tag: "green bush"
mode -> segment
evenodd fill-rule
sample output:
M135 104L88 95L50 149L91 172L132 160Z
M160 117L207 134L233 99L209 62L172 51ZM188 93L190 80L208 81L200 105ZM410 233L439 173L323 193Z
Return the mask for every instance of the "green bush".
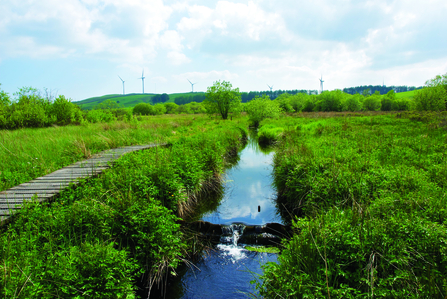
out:
M155 110L153 106L147 103L140 103L136 105L135 105L133 109L133 114L136 115L155 115Z
M67 99L62 95L57 97L51 105L51 115L56 118L55 123L59 125L78 124L83 123L83 116L79 106L73 103L68 99Z
M342 104L342 110L345 111L349 111L353 112L360 111L362 110L362 106L363 96L362 96L359 94L354 94L356 95L349 96L346 98Z
M176 113L178 107L180 106L175 103L169 102L165 103L164 104L164 105L166 109L166 113L168 114L172 114Z
M374 94L365 98L363 102L363 109L366 111L379 111L381 107L382 103L381 104L381 99L380 95L378 95Z
M317 96L314 111L341 111L342 109L342 102L344 102L345 94L340 90L336 90L332 91L326 91Z
M276 101L272 101L269 97L264 95L263 97L257 97L249 102L245 106L245 110L249 117L249 121L253 127L258 127L261 121L267 118L274 118L278 117L281 112L280 104Z
M109 122L117 120L117 118L113 115L112 111L108 110L97 109L95 110L89 110L86 115L85 117L88 122L92 123Z
M290 240L285 242L278 264L267 264L261 283L256 284L263 298L321 298L325 297L362 298L376 297L395 298L445 298L447 286L447 233L446 226L447 212L445 150L444 140L447 132L437 123L443 119L441 114L427 113L418 116L412 114L408 117L424 119L424 123L390 116L320 119L297 118L293 129L291 121L276 122L276 126L286 128L278 145L274 160L274 183L278 192L278 205L286 207L287 214L296 214L295 230Z
M270 263L264 268L263 283L257 285L263 298L341 298L367 298L372 297L399 298L444 298L447 282L445 275L447 268L447 250L445 242L447 235L445 227L418 217L408 217L408 214L395 214L387 218L375 217L362 210L341 210L331 209L325 214L314 219L300 219L293 224L297 233L287 242L279 258L279 263Z
M439 111L446 110L447 95L447 91L444 87L439 85L440 86L426 87L415 92L414 100L416 105L416 109L420 111Z

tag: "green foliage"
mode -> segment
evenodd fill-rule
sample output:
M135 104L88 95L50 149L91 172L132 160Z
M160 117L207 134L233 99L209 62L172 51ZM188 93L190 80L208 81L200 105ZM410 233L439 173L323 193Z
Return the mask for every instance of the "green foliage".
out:
M396 99L396 100L392 102L392 105L391 110L394 111L404 111L413 110L414 102L407 98L399 98L401 99Z
M292 95L285 93L280 95L274 100L274 101L278 103L279 106L283 112L292 112L296 111L292 105L291 101L293 97ZM269 97L266 95L262 96L265 97Z
M94 109L100 109L104 110L113 109L117 109L119 108L119 104L117 102L110 99L108 99L98 104Z
M312 95L307 97L306 98L302 106L302 111L305 112L311 112L315 110L316 104L316 96Z
M56 124L61 125L75 124L79 124L84 121L82 113L79 107L71 102L62 95L55 99L51 106L51 115L56 118Z
M346 98L342 104L342 111L349 111L353 112L360 111L362 110L362 106L363 96L362 96L358 94L354 94L356 95L349 96Z
M92 110L88 111L85 117L88 122L93 123L111 122L112 121L117 120L117 119L113 114L111 111L103 109L98 109L96 110Z
M447 236L446 183L445 139L447 134L443 127L445 116L425 115L425 123L409 121L403 114L398 118L391 116L315 119L277 120L276 125L285 128L274 158L274 182L278 192L278 204L286 206L287 212L299 216L295 222L295 232L291 240L285 242L278 264L269 264L265 269L262 283L256 284L263 298L318 298L327 297L362 298L369 297L404 298L444 298L447 285Z
M432 79L426 81L425 84L426 87L434 87L441 86L445 88L447 92L447 73L443 75L438 75Z
M136 105L135 106L132 111L134 115L155 115L155 111L154 106L151 105L147 103L140 103Z
M220 184L220 179L228 152L236 151L243 131L234 126L218 126L211 128L202 121L195 123L187 119L166 119L170 126L165 129L171 133L174 127L181 136L195 135L189 138L181 137L169 147L162 147L128 154L117 160L115 166L98 177L82 183L76 188L67 188L51 203L30 202L25 205L18 216L0 236L0 263L2 267L0 296L7 298L82 298L87 296L93 298L135 298L135 281L142 281L149 286L158 281L178 265L186 253L186 237L180 230L177 215L188 213L188 205L195 203L197 193L206 192L216 184ZM164 132L163 118L155 121L159 135ZM133 134L140 135L149 130L147 125ZM102 142L101 138L96 134L95 142ZM113 125L102 125L110 131Z
M315 111L341 111L342 109L342 102L344 102L345 94L340 90L336 90L332 91L325 91L319 95L318 95L316 100L316 104L314 108Z
M152 97L152 101L154 104L159 103L164 103L168 101L169 99L169 95L165 93L164 93L160 95L155 95Z
M176 113L177 110L179 106L175 103L164 103L166 109L166 113L168 114L172 114Z
M2 107L2 108L10 105L11 103L10 97L9 94L2 90L0 90L0 107ZM0 85L1 87L1 83Z
M281 126L277 126L273 124L263 124L261 128L258 131L257 135L259 144L264 145L269 145L273 144L278 140L280 139L283 134L284 130Z
M163 104L159 103L153 106L154 110L154 114L157 115L161 115L165 114L167 110L165 106Z
M445 88L440 85L435 86L425 87L421 90L415 92L414 100L416 105L416 109L420 111L437 111L446 110L447 92Z
M245 106L245 110L249 116L249 121L253 127L258 127L261 121L267 118L275 118L279 116L281 112L280 105L278 101L271 101L269 97L264 95L263 97L257 97L249 102Z
M238 88L233 89L231 83L226 81L216 81L213 85L207 88L206 98L204 102L207 113L212 114L218 114L224 119L228 118L229 113L233 112L237 112L240 106L241 100L240 92Z
M379 111L382 105L380 95L375 94L365 98L363 102L363 109L366 111Z
M296 112L300 112L303 110L304 110L305 103L310 96L306 94L302 93L298 93L290 98L290 104L294 110Z

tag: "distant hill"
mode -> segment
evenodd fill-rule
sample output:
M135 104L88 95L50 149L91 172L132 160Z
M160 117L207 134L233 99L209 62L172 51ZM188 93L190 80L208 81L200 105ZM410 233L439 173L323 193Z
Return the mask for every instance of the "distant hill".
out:
M107 100L111 100L117 103L120 107L127 108L131 108L140 103L147 103L154 104L153 98L160 95L158 94L142 94L134 93L125 95L113 94L89 98L84 100L73 102L78 105L84 110L90 110L95 108L99 104ZM395 89L397 98L413 98L415 90L423 87L413 87L401 86L397 87L393 86L388 87L380 86L373 86L352 87L343 89L343 91L352 94L357 92L361 93L364 89L369 89L372 94L378 89L383 95L390 90ZM204 92L188 92L186 93L178 93L168 94L169 98L166 102L175 102L179 104L184 104L193 101L201 102L204 98L205 94ZM242 95L242 102L247 102L256 96L265 94L270 96L271 100L275 98L279 95L286 92L292 94L299 92L303 92L310 94L317 91L298 90L288 91L277 90L279 91L251 92L247 93L243 91ZM403 91L409 89L412 91Z
M414 97L415 91L417 90L411 90L413 91L408 91L404 92L396 93L396 98L400 99L401 98L406 98L413 99Z
M113 94L95 97L93 97L83 100L75 102L74 103L80 106L84 110L90 110L95 108L99 104L107 100L111 100L117 103L120 107L127 108L135 107L134 106L139 103L149 103L153 104L152 99L158 94L149 93L142 94L140 93L134 93L132 94L121 95L119 94ZM169 94L169 100L166 102L174 102L176 98L181 97L188 97L202 94L206 94L202 92L189 92L187 93L179 93Z

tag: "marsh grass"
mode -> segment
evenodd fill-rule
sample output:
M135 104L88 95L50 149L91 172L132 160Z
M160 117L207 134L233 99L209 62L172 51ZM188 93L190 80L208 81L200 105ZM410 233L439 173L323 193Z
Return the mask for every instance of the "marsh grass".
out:
M245 120L223 122L216 126L206 117L201 119L195 116L196 120L186 117L171 118L161 117L154 122L142 120L143 128L131 128L135 124L124 125L116 124L79 127L47 128L47 132L22 130L2 133L8 146L24 147L20 157L31 156L42 150L40 158L58 165L60 157L54 152L52 157L43 151L46 142L30 145L31 136L51 136L53 144L68 144L64 151L67 161L80 158L111 145L107 138L118 144L169 141L170 147L161 147L127 154L117 160L113 168L107 170L98 177L83 181L79 186L65 189L54 201L45 203L31 202L24 205L21 211L8 226L2 227L0 238L0 298L52 298L56 297L135 298L138 288L142 288L146 298L153 287L164 285L165 280L178 266L197 252L198 247L192 236L181 229L179 216L188 212L188 205L200 204L205 198L201 194L221 190L220 179L227 163L226 158L244 140L240 126ZM179 124L174 128L180 133L172 135L173 123ZM10 138L16 133L19 138Z
M0 191L4 190L44 175L83 159L88 158L92 155L107 149L138 144L157 143L162 143L176 140L182 136L193 136L199 131L203 132L207 130L212 122L208 117L195 115L193 116L187 115L167 116L160 116L143 117L141 121L133 120L129 122L115 122L104 124L88 124L80 126L66 126L60 127L56 126L45 128L34 129L0 130L0 158L2 162L0 166ZM232 124L244 123L244 119L235 119Z
M396 298L445 298L447 288L447 246L446 214L447 196L445 171L446 167L447 131L442 127L443 115L390 114L386 115L364 115L352 117L315 118L311 117L279 119L276 124L284 129L284 134L280 137L274 160L274 182L278 192L278 206L283 205L296 216L294 226L297 232L289 241L285 242L278 264L266 265L263 282L256 285L264 298L371 298L375 297Z

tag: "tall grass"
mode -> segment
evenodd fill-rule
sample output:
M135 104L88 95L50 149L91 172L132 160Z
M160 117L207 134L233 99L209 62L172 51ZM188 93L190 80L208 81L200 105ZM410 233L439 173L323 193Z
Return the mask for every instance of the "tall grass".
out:
M262 284L258 284L262 296L269 298L371 298L375 297L396 298L444 298L447 294L447 229L445 220L447 216L446 162L447 132L442 125L442 119L434 118L434 122L421 122L391 115L335 118L287 119L288 124L279 143L274 160L274 181L278 191L278 202L299 217L293 221L296 232L291 240L286 243L279 263L266 266Z
M200 131L206 131L214 122L205 116L191 116L187 115L167 116L139 117L140 121L125 122L123 121L99 124L89 124L81 126L68 126L31 129L33 128L13 130L0 130L0 180L0 191L7 189L30 180L50 173L58 169L89 157L94 154L107 149L138 144L157 143L169 142L177 139L181 136L191 136ZM233 121L236 125L239 120Z
M229 154L237 150L245 135L239 126L239 121L217 123L207 118L200 119L186 118L160 118L157 123L142 123L132 132L127 132L125 137L140 135L135 141L170 141L171 145L128 154L118 159L114 167L74 188L65 189L52 203L27 202L9 226L4 228L0 236L0 297L5 298L80 298L84 297L99 298L136 298L137 286L145 288L145 298L154 285L161 283L192 251L189 237L181 231L180 220L187 212L187 207L194 205L202 192L218 184ZM108 128L100 133L111 131L119 136L119 129ZM90 139L92 144L101 138L91 133L95 138Z

